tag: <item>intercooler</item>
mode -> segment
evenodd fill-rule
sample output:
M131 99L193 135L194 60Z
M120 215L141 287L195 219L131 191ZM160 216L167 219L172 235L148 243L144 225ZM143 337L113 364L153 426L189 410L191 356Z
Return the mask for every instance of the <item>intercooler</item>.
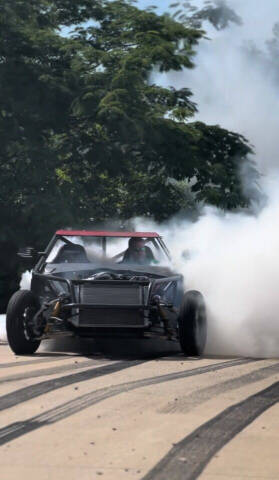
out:
M80 308L79 315L79 326L90 327L144 327L144 290L142 286L138 284L121 284L104 282L103 284L89 283L80 285L79 294L79 303L85 306Z
M80 286L80 303L86 304L111 306L112 305L127 305L131 306L138 305L143 305L143 289L141 285L133 284L107 284L96 284L88 283Z

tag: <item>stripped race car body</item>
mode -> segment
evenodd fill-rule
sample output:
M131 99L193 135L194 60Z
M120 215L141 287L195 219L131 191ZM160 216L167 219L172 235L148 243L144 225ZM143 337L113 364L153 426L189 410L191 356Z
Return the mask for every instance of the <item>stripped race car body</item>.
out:
M32 272L31 291L19 291L11 298L7 314L7 333L11 348L17 353L34 353L42 340L58 336L73 335L85 337L133 337L142 338L154 336L160 336L172 341L180 341L182 348L187 354L191 354L191 350L183 347L181 336L186 323L182 318L182 311L185 305L183 277L173 271L169 252L160 235L154 232L122 232L59 230L53 237L45 251L38 254L38 260ZM189 317L206 317L201 295L197 292L188 292L188 303L191 295L191 301L183 315L188 317L188 323L197 322ZM203 334L202 345L192 350L192 354L200 354L204 347L205 339ZM195 334L192 325L189 340L201 335L195 324ZM35 256L26 250L19 254L26 259ZM200 296L194 300L193 295Z

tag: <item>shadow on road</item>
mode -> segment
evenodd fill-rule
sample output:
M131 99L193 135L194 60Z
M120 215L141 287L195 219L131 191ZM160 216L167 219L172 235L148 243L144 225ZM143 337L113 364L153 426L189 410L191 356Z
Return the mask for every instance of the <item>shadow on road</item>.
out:
M95 359L119 360L154 359L162 361L179 361L196 362L201 359L198 357L185 357L181 351L179 343L156 338L144 339L134 339L130 338L122 339L118 338L110 339L100 339L96 340L84 338L66 337L59 339L44 341L36 355L42 357L79 355ZM228 360L240 357L232 355L206 355L202 358L207 358L213 360Z
M59 355L68 355L73 354L96 358L95 357L113 360L130 359L148 359L166 357L180 361L185 358L181 352L178 342L173 342L160 339L121 339L117 338L113 339L100 339L96 340L66 337L62 339L49 340L42 343L38 353L36 355L44 356ZM190 360L198 360L194 358Z

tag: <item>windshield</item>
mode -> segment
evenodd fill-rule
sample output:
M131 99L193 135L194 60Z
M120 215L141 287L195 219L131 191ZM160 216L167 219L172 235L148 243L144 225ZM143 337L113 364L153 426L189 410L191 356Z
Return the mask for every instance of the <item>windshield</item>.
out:
M160 242L157 238L132 238L80 236L59 236L56 240L46 260L47 265L68 264L74 264L76 269L77 264L86 264L87 269L89 264L105 266L111 264L122 266L126 269L125 265L135 265L142 266L147 265L151 266L162 265L169 265L169 259Z

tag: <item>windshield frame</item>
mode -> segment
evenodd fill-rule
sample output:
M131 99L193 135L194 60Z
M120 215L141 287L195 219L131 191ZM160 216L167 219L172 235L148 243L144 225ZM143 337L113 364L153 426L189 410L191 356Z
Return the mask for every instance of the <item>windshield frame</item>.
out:
M43 273L46 267L52 263L47 261L57 242L61 241L66 244L75 244L71 240L71 235L57 235L57 232L52 238L44 253L43 253L34 269L35 272L39 272ZM127 238L127 249L130 236L122 236L103 235L105 236L97 235L86 235L86 238L100 238L103 255L97 263L99 264L103 263L107 264L109 269L112 265L112 261L116 256L111 258L107 256L107 248L108 238ZM162 239L159 235L155 237L145 237L143 232L143 238L147 244L151 243L158 252L160 257L163 257L163 263L169 263L171 260L170 254L167 248ZM115 268L123 269L124 265L115 263ZM83 235L76 235L75 238L79 237L81 241L79 244L82 245L83 241ZM77 263L69 262L69 265L73 265L73 269L77 267ZM124 253L124 251L118 253L117 256L121 257ZM89 265L94 266L94 262L90 262L85 265ZM58 266L58 264L53 263L53 267ZM160 261L157 266L162 266ZM131 266L133 264L127 264L127 266L130 265ZM135 263L132 267L136 267Z

